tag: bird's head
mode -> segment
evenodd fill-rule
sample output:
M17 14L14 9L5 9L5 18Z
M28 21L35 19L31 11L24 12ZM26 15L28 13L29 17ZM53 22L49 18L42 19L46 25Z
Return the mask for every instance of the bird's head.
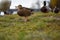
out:
M23 5L21 5L16 6L20 9L24 8L21 6Z
M19 5L14 7L19 10L24 8L21 6L23 5Z

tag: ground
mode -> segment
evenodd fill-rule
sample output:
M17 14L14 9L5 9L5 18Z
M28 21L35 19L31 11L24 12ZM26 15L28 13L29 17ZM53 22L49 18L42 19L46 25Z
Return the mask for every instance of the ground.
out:
M34 12L34 14L29 17L29 21L28 22L24 22L22 19L22 17L21 17L16 14L12 15L8 15L2 16L0 18L0 40L60 40L60 13L56 14L51 12L47 13L38 12Z

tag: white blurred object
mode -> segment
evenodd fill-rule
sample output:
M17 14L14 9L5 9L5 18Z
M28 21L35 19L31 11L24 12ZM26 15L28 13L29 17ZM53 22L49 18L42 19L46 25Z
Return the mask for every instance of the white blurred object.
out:
M14 12L13 13L13 14L17 14L17 11L16 11Z
M0 16L4 16L4 12L0 12Z

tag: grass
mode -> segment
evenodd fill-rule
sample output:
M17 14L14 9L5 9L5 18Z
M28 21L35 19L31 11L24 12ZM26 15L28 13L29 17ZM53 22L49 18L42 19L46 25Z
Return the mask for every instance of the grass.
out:
M7 15L0 17L0 40L60 40L60 20L55 19L60 17L60 13L56 14L50 12L48 13L36 12L28 18L31 20L27 22L26 23L22 21L22 17L18 16L17 14L13 15Z

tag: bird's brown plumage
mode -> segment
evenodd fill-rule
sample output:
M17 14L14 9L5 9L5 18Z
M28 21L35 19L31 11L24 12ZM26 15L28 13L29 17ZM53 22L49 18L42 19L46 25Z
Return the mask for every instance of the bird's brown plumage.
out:
M48 11L49 10L45 7L47 6L43 6L41 9L41 12L47 13Z
M18 12L16 13L20 16L27 17L25 16L29 16L33 13L31 11L25 8L23 8L20 4L18 7Z
M16 13L20 16L23 16L24 17L32 15L30 14L32 13L28 10L23 8L23 9L20 10Z

